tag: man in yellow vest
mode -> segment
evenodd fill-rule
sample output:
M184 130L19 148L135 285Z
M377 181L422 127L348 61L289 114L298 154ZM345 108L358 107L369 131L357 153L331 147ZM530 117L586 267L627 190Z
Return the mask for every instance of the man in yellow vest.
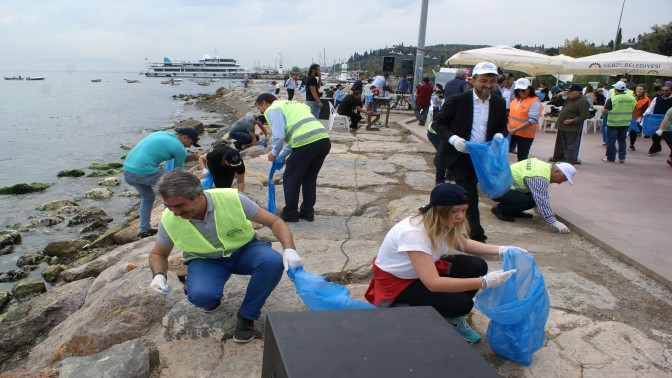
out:
M295 269L302 265L300 257L296 251L292 235L288 227L281 219L261 208L257 204L234 189L215 189L203 191L199 179L186 171L174 170L164 175L156 187L166 206L159 224L156 242L149 256L149 265L154 276L150 286L161 292L169 291L167 283L168 257L174 246L183 253L187 270L186 286L188 299L191 303L207 312L215 311L221 304L224 285L232 274L247 275L251 276L245 296L237 315L238 321L232 338L236 342L248 342L255 336L254 322L260 315L261 308L280 280L284 268L290 266ZM271 243L258 240L250 221L269 227L284 249L282 256L271 248Z
M632 117L632 113L636 106L636 100L634 96L626 94L626 85L622 80L612 85L615 91L615 95L611 96L605 104L602 114L607 114L607 140L606 157L601 160L605 162L615 162L616 154L616 141L618 141L618 149L619 163L624 163L627 151L626 146L626 138Z
M297 222L300 218L312 222L314 218L314 207L316 200L317 177L331 146L327 129L310 113L310 108L301 102L293 101L278 101L274 94L264 93L257 97L255 105L264 115L271 127L272 133L272 150L268 155L268 161L279 159L285 160L286 165L283 177L283 185L285 201L285 205L280 216L285 222ZM304 196L299 210L299 197L300 191Z
M516 217L521 218L532 218L532 215L524 211L535 207L548 223L554 227L560 233L569 233L569 228L561 222L557 220L550 206L550 200L548 190L550 183L561 184L566 181L573 185L572 178L577 172L573 165L566 163L557 163L553 165L535 158L531 158L510 165L513 178L512 188L501 197L494 199L498 204L492 207L491 212L501 221L514 222Z

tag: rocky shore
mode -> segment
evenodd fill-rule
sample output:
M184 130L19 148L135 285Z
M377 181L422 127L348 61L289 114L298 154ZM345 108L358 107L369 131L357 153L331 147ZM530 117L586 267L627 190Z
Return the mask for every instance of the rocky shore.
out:
M245 277L233 276L225 287L225 304L213 313L205 313L189 304L182 289L185 273L178 251L170 257L169 294L160 294L148 288L152 276L146 260L155 238L135 240L138 228L136 211L119 227L99 232L93 240L64 241L26 259L26 267L48 262L49 266L41 275L54 286L47 287L39 276L18 281L13 293L0 294L0 303L15 297L0 316L0 377L76 377L99 376L138 377L260 377L265 315L270 312L308 311L285 276L267 302L256 325L258 337L248 344L235 344L230 339L247 282ZM533 253L545 277L552 308L546 330L546 343L528 368L494 355L485 339L473 347L504 377L626 376L662 377L672 375L672 336L669 319L672 312L672 292L577 236L554 234L539 216L513 224L500 222L487 211L492 203L483 197L481 212L490 243L521 246ZM377 132L362 131L351 135L341 123L330 132L333 146L319 177L315 221L289 224L307 270L348 286L354 298L361 298L371 276L370 263L389 227L425 203L434 183L433 148L401 127L408 114L392 114L389 127ZM222 138L233 120L253 110L258 90L219 90L215 96L186 99L205 111L218 114L223 121L203 128L215 141ZM265 156L269 149L254 147L243 152L246 166L246 195L266 208L269 164ZM46 206L66 221L74 219L76 203L59 203ZM470 320L480 334L485 334L489 320L474 309ZM0 236L0 248L20 243L21 233L9 231ZM95 209L86 210L93 216L80 224L106 223L105 215ZM269 229L258 228L259 237L280 248ZM151 218L156 225L163 207L157 203ZM187 169L195 169L196 153L190 152ZM278 204L283 204L282 185L275 185ZM491 269L499 269L502 262L494 257L488 261Z

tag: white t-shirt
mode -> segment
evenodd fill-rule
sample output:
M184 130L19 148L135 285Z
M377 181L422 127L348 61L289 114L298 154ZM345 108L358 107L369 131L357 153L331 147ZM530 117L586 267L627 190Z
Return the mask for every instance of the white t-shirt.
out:
M396 224L386 235L377 255L375 263L382 270L399 278L406 279L413 279L418 278L407 253L409 251L417 251L426 253L432 256L434 262L438 261L440 257L448 251L447 246L443 243L436 249L432 250L430 240L423 225L421 216L415 217L408 217Z

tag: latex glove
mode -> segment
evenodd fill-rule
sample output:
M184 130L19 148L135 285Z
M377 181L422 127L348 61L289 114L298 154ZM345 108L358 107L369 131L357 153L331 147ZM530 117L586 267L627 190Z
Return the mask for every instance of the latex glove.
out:
M452 143L456 150L463 153L468 153L468 149L465 144L464 141L464 139L460 137L456 137L453 141Z
M656 130L656 135L661 136L662 136L663 132L663 130L661 129Z
M556 221L551 225L554 227L558 230L559 233L564 234L569 233L570 231L569 229L566 225L561 222L557 221Z
M280 157L277 157L272 163L276 170L280 170L283 168L284 164L284 160Z
M209 170L207 168L203 168L202 173L204 178L207 174L209 174Z
M503 134L499 133L496 133L493 137L493 139L502 139L504 138Z
M301 258L295 249L288 248L284 250L283 257L283 264L285 271L290 267L296 269L301 266L302 266L302 262Z
M161 274L156 274L158 275L155 275L150 285L150 287L156 291L161 293L165 293L169 292L169 289L167 285L167 279L165 275Z
M515 248L522 251L526 253L530 253L528 251L522 248L515 246L499 246L499 256L505 256L507 249L511 248Z
M518 270L513 269L512 270L506 271L500 270L487 273L486 275L481 277L481 279L484 284L483 289L488 288L492 288L497 287L501 285L505 282Z

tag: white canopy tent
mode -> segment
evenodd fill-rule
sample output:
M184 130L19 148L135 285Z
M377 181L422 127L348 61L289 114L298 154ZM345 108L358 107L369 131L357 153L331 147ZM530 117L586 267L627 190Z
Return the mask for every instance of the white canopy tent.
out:
M463 51L452 56L445 62L448 64L458 64L475 65L484 61L488 61L504 69L524 72L531 75L546 74L559 74L562 70L564 60L541 54L519 49L504 45L489 47Z
M621 50L588 56L567 61L563 63L561 73L566 74L597 75L641 75L664 76L672 76L672 61L670 57L665 56L644 51L629 48Z

